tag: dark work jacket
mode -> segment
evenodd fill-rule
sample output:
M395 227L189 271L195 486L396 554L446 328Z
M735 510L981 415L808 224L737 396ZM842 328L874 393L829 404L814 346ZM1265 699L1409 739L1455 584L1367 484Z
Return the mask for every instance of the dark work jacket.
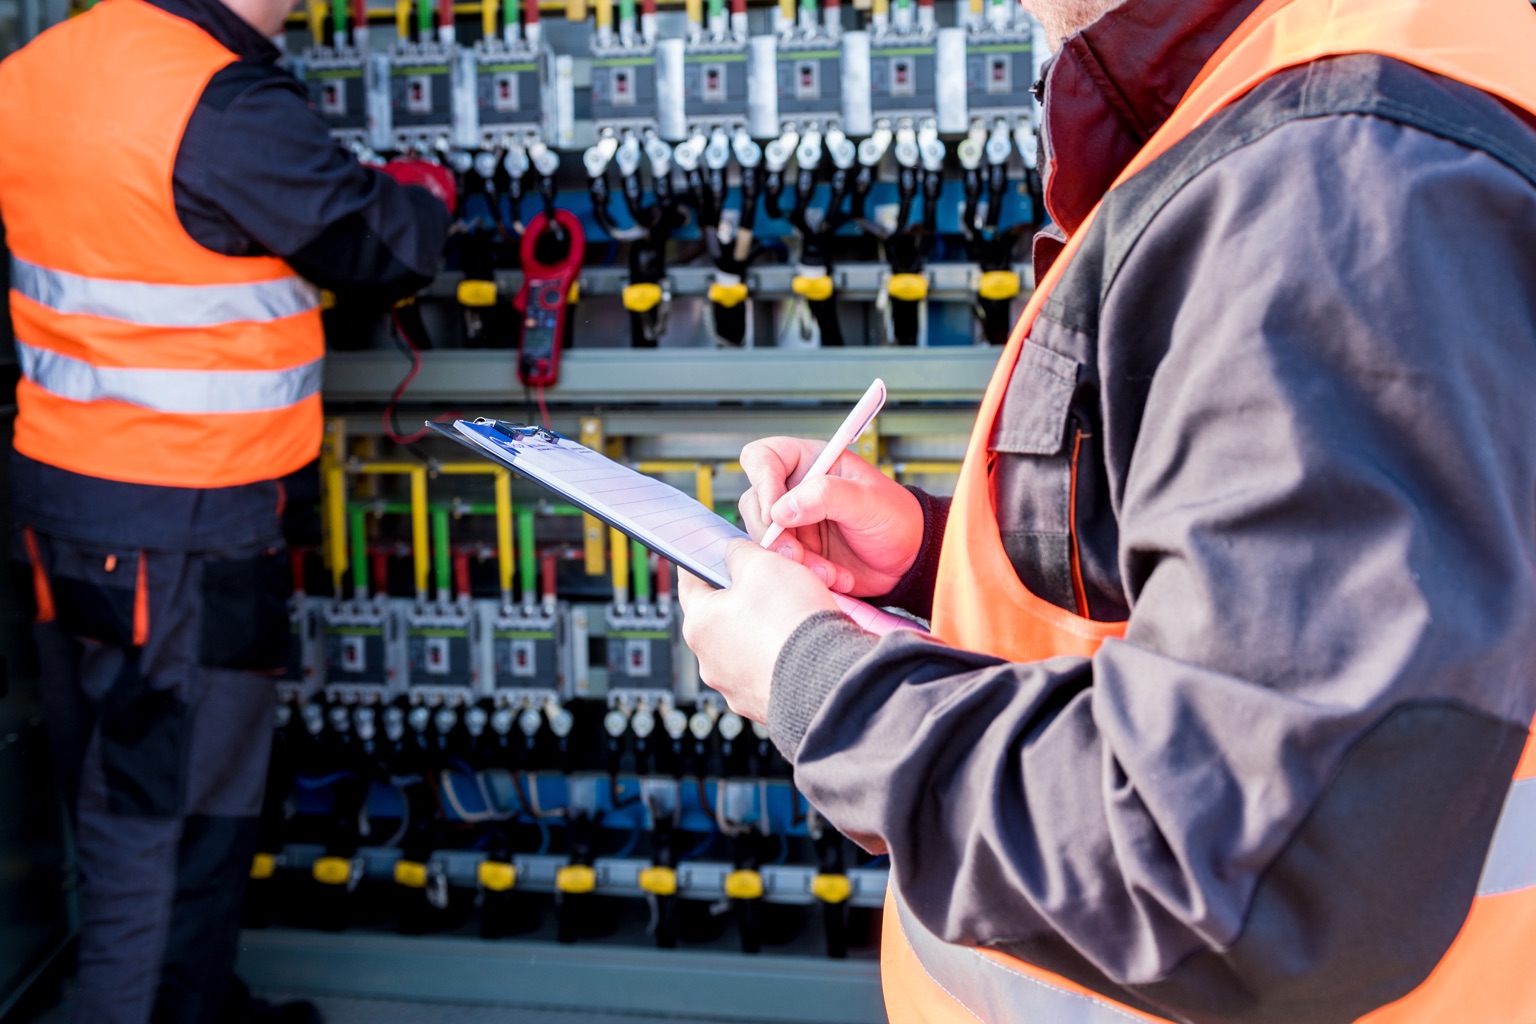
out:
M382 173L363 166L334 143L300 83L277 65L278 49L219 0L149 0L161 8L198 26L239 58L212 76L193 110L179 146L172 181L176 212L191 237L208 249L229 256L278 256L315 285L381 306L415 292L434 275L449 223L445 207L423 189L404 187ZM274 480L233 488L197 489L137 485L80 476L13 453L11 483L15 518L40 530L79 541L162 549L222 548L273 541L284 500L282 483Z
M1171 1019L1228 1024L1350 1021L1414 988L1441 958L1465 918L1536 700L1536 524L1530 508L1536 489L1536 246L1536 134L1524 118L1479 91L1385 58L1359 54L1282 72L1214 117L1107 199L1073 263L1043 309L1010 384L994 437L994 494L1011 561L1042 598L1127 627L1094 656L1015 665L902 634L875 640L836 614L817 615L793 635L775 667L769 725L807 795L837 828L891 858L894 882L922 923L948 941L995 947ZM1140 74L1188 82L1222 39L1201 30L1225 0L1132 0L1064 47L1047 80L1054 213L1081 220L1136 148L1113 124L1153 132L1174 104L1137 85ZM929 608L945 503L925 497L925 549L895 599L916 610ZM1082 541L1083 586L1071 583L1068 528ZM1149 70L1128 59L1151 51L1163 62Z

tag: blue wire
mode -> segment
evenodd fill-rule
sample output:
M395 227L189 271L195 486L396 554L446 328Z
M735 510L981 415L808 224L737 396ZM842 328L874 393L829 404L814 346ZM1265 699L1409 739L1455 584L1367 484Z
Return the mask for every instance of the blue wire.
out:
M641 835L641 829L638 822L625 845L619 851L613 855L616 858L625 858L632 854L637 847L639 843Z
M547 853L551 844L551 834L550 829L547 823L541 819L535 819L535 823L539 829L541 837L540 845L535 855L543 855Z
M341 771L317 779L300 775L295 778L295 784L302 788L312 790L321 789L334 784L342 780L354 777L354 773L349 771Z
M684 860L691 860L700 856L709 850L714 844L717 834L711 831L699 845L679 859Z
M786 836L780 834L778 838L780 852L778 858L773 862L776 864L783 864L787 862L789 854L789 845Z

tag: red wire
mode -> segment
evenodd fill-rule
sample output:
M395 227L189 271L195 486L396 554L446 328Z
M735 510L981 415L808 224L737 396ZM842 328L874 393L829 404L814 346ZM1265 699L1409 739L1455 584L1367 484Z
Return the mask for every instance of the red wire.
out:
M543 590L543 597L550 599L554 598L556 591L557 569L557 553L548 551L543 554L541 561L541 571Z
M453 556L455 583L460 597L471 597L471 582L469 552L459 551Z
M654 15L656 12L656 0L640 0L640 13L643 15Z
M452 27L454 24L454 15L453 0L439 0L438 19L438 23L440 27Z
M538 385L536 391L537 403L541 413L543 425L546 430L552 430L549 412L545 401L543 385Z
M386 550L375 550L370 553L371 557L374 591L376 595L383 595L388 593L388 569L390 553Z
M671 589L670 562L666 559L657 557L655 568L655 590L658 597L670 595Z
M381 416L383 431L392 442L399 444L412 444L420 441L432 432L426 427L407 435L401 435L394 427L395 412L401 398L420 371L422 360L421 352L405 329L396 311L391 311L392 324L398 335L410 351L412 366L394 390ZM455 411L434 417L434 422L447 422L460 417Z

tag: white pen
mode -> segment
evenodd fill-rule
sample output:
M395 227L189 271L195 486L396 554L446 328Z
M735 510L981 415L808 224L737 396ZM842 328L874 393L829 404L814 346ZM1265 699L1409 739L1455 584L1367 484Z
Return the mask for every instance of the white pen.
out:
M849 445L853 443L883 407L886 397L886 388L882 379L876 378L833 435L825 449L819 454L797 486L807 481L826 474ZM761 547L768 548L778 539L785 529L781 524L771 523L760 542Z

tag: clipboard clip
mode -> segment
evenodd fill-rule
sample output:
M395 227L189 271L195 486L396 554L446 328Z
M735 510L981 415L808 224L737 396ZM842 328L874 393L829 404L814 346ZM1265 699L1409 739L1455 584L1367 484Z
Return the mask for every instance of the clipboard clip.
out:
M497 432L515 440L537 439L552 444L557 444L562 440L561 436L551 430L534 425L520 425L498 420L478 418L476 424L492 426Z

